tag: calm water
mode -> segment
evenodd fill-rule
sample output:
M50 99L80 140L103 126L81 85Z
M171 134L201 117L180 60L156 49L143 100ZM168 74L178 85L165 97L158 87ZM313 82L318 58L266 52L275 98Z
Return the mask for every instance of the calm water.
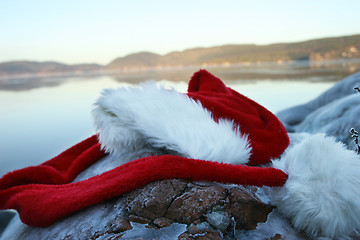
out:
M144 72L140 74L126 74L114 76L107 76L64 78L23 79L2 81L0 85L0 176L9 171L27 166L39 164L53 157L74 144L94 134L91 116L92 105L103 88L128 86L146 80L153 79L161 82L167 86L186 93L187 83L194 69L187 69L183 71ZM270 66L267 70L259 68L249 68L245 69L237 66L231 68L213 69L209 70L226 80L227 85L258 102L275 113L288 107L309 101L334 84L334 80L338 80L343 77L345 70L337 71L338 75L334 74L309 74L309 68L299 65L275 68ZM272 77L266 78L261 76L267 73L269 77L276 75L280 81Z

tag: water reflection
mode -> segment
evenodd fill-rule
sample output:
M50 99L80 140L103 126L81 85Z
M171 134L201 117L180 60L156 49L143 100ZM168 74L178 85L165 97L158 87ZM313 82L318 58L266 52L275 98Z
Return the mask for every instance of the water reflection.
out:
M336 81L354 73L360 70L360 59L343 59L339 60L313 61L274 62L270 63L250 63L222 66L207 66L206 68L219 77L226 80L237 80L241 79L245 81L250 80L295 80L318 81ZM70 81L78 80L79 81L85 81L97 78L105 73L92 73L85 76L74 77L70 75L62 74L55 76L33 77L13 78L0 78L0 90L9 91L25 91L31 89L45 87L55 87ZM198 66L194 67L171 68L161 69L145 69L141 71L116 72L104 74L119 82L136 83L151 79L158 81L165 79L171 81L187 81L191 75L200 68Z

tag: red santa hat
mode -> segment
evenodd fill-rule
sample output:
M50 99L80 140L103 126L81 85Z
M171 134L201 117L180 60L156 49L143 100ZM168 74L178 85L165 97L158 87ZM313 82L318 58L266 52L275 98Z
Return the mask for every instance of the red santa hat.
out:
M105 90L97 102L93 113L98 134L78 144L52 159L39 166L26 168L9 173L0 179L0 209L16 209L24 223L33 226L46 227L61 218L84 208L135 189L153 181L174 178L181 178L259 186L265 185L272 187L273 202L285 216L289 218L296 229L305 231L311 236L341 237L350 234L360 223L360 202L358 197L360 193L360 158L355 152L345 149L343 145L324 135L315 135L285 151L289 143L286 131L278 119L270 112L255 102L225 86L222 81L204 70L194 74L189 84L188 93L184 94L162 88L150 83L143 84L138 87ZM164 148L176 153L175 155L153 156L132 161L100 175L75 183L70 183L80 172L107 153L115 155L126 149L132 151L150 145L156 148ZM259 167L255 165L271 162L272 159L278 159L272 162L273 167Z
M142 148L149 143L153 146L172 150L186 157L226 163L257 165L267 162L272 158L278 158L290 143L286 131L280 121L269 111L257 103L225 86L221 80L204 70L197 71L190 81L187 95L177 92L158 87L154 82L148 82L137 87L130 88L106 89L96 103L96 107L93 112L96 127L99 133L99 139L104 149L110 153L120 152L125 148L132 150L136 148Z

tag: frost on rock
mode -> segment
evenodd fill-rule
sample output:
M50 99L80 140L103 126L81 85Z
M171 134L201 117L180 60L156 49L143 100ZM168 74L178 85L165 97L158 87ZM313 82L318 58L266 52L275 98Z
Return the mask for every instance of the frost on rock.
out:
M260 188L221 184L215 182L199 183L183 180L174 179L154 182L134 191L113 199L96 205L81 211L61 220L46 228L36 228L27 226L20 222L19 217L15 216L3 234L0 240L11 239L130 239L136 238L145 239L185 239L201 237L208 239L220 239L232 237L235 229L255 229L258 223L266 221L268 215L274 208L260 199L266 199ZM98 172L94 169L89 170L92 174Z
M268 220L264 223L259 223L256 229L248 231L240 230L235 230L235 235L236 239L250 239L254 240L267 239L284 239L301 240L308 239L304 234L299 233L294 230L289 222L285 219L283 217L277 210L273 210L268 216Z
M102 204L96 205L72 215L64 219L59 221L47 228L38 228L30 227L22 223L17 215L12 220L0 239L42 239L88 239L92 236L101 235L107 232L112 233L110 232L116 231L119 224L118 216L121 216L123 212L122 208L123 208L121 201L115 202L109 201Z
M230 218L228 213L223 211L215 211L208 214L207 217L208 222L215 228L218 229L223 232L227 229L231 222Z
M280 112L277 115L289 132L304 133L304 132L312 134L322 132L329 136L334 136L339 141L343 142L351 149L355 149L356 147L349 131L351 128L360 129L360 123L359 119L360 113L360 96L358 92L353 89L357 86L360 86L360 72L348 77L338 82L331 88L323 93L315 99L305 104L287 109Z
M323 122L316 122L319 120L313 119L316 110L320 109L320 108L329 110L328 112L332 111L338 105L332 103L348 96L356 94L355 87L360 85L360 72L347 77L341 81L337 82L334 86L329 89L313 100L307 103L302 105L296 106L283 110L276 114L278 118L282 121L286 128L290 132L298 132L302 131L297 127L304 122L308 122L312 121L320 126ZM359 109L360 105L346 105L348 106L343 106L342 110L337 109L338 114L342 111L357 111L352 109L355 108ZM323 114L327 111L318 112L316 115ZM337 123L334 123L334 129ZM304 129L304 125L303 123L302 129ZM357 94L358 97L359 98L358 92ZM333 115L332 117L337 117ZM316 131L314 128L312 130Z
M353 144L353 140L349 131L351 128L360 129L360 123L359 119L360 113L360 94L353 94L348 96L341 98L330 103L317 109L310 114L299 124L295 128L296 132L307 132L312 134L320 132L323 132L330 136L335 136L337 140L343 142L349 146Z
M186 224L184 224L174 223L167 227L165 227L158 229L148 228L143 224L136 223L132 223L132 229L124 233L125 234L120 237L123 239L141 239L145 240L149 239L150 240L155 239L164 240L173 239L177 239L179 235L186 231Z

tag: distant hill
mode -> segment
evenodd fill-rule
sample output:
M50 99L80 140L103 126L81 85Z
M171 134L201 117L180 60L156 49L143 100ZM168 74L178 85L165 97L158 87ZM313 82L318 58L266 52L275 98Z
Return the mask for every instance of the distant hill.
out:
M44 62L22 61L15 61L9 62L0 63L0 76L26 75L39 75L43 74L44 75L58 73L83 73L91 71L97 71L103 68L103 66L96 64L85 64L69 65L56 62Z
M355 35L351 36L337 37L318 39L294 43L282 43L266 45L257 45L251 44L243 45L228 45L203 48L195 48L182 51L173 52L163 55L147 52L134 53L124 57L117 58L105 66L97 64L87 64L69 65L56 62L45 62L19 61L0 63L0 77L38 75L65 74L82 74L94 72L102 74L130 70L134 71L142 69L193 66L225 65L241 63L266 62L278 62L300 60L323 60L345 58L360 58L360 35Z
M163 57L160 55L149 52L141 52L139 53L131 54L127 56L119 58L116 59L109 64L107 66L108 69L115 69L119 67L121 68L130 67L128 68L135 67L142 67L157 66Z
M180 52L172 52L163 56L147 52L136 53L120 58L116 59L106 66L107 69L115 70L113 69L124 70L137 68L156 67L160 68L163 67L185 66L194 65L223 65L248 62L272 62L281 61L304 60L323 60L343 58L360 58L360 35L353 36L326 38L294 43L282 43L266 45L228 45L205 48L196 48L187 50Z

